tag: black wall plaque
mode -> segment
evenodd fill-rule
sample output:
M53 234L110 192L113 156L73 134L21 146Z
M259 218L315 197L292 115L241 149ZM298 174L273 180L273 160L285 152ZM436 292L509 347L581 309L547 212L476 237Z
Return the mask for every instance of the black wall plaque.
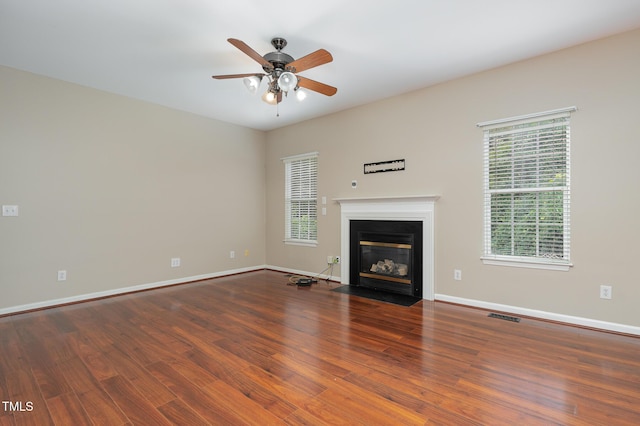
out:
M405 159L400 159L398 160L394 160L372 163L368 163L364 164L364 174L378 173L383 172L398 171L405 170Z

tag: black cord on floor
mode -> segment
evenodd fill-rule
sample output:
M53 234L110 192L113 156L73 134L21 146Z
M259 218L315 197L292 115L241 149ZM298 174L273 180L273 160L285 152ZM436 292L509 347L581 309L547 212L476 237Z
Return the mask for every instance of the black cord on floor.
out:
M287 284L293 286L293 285L297 285L299 279L303 278L301 279L309 278L312 280L312 284L318 282L318 279L320 275L321 275L328 270L331 269L330 275L324 280L328 283L330 278L332 277L334 264L332 264L314 276L292 275L291 275Z

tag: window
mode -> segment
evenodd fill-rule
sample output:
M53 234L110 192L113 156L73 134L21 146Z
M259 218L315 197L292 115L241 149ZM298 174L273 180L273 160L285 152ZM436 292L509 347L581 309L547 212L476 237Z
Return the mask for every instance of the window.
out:
M484 263L566 270L570 267L570 113L576 109L572 107L563 109L477 124L484 130L484 193L485 239L483 259Z
M285 243L316 246L317 242L317 184L318 152L284 158L285 170Z

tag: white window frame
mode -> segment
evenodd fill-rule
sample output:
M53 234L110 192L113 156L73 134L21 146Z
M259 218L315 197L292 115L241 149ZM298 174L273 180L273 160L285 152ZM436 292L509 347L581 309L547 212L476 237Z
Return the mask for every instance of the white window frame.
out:
M570 113L577 110L575 106L561 109L478 123L478 127L483 128L484 138L484 252L482 259L484 264L567 271L572 265L570 259L570 175L571 171L570 152ZM532 256L515 255L513 247L510 254L497 254L493 252L492 235L492 196L498 194L512 194L512 200L522 194L540 194L552 191L562 191L562 257L546 257L538 252L539 247L538 240L541 221L536 210L535 216L536 238L536 255ZM490 188L490 169L495 165L490 162L490 143L493 137L502 134L524 135L536 130L529 127L520 127L524 125L534 125L539 124L539 128L544 128L549 120L560 120L565 122L560 126L565 126L564 143L566 150L564 154L566 162L564 183L560 186L540 185L539 170L534 173L539 185L523 187L518 186L524 182L513 176L512 185L508 188ZM514 229L519 224L514 217L515 206L508 224ZM536 195L536 209L539 209L539 199ZM536 157L542 155L537 150Z
M294 245L309 246L313 247L317 246L317 202L318 151L282 158L285 168L285 232L284 243ZM295 226L295 222L303 217L299 212L296 216L295 204L300 205L308 221L305 230Z

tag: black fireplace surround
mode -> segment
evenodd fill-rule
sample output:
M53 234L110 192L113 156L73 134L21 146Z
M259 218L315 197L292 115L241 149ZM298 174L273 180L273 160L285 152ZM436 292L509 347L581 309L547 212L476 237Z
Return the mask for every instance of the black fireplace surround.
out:
M408 295L422 298L423 254L423 221L383 220L350 220L350 278L349 282L351 286L365 287L376 290Z

